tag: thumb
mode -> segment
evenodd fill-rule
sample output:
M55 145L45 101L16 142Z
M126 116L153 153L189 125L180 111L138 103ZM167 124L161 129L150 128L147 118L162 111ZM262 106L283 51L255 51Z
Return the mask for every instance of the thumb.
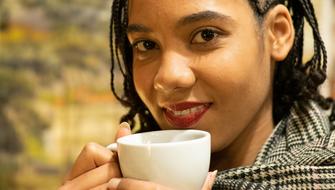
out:
M206 179L204 184L203 185L202 190L208 190L212 189L212 187L214 183L217 173L217 170L216 170L212 172L209 172Z
M121 137L126 136L131 134L131 130L129 124L126 122L122 122L119 126L119 128L116 134L116 139L117 139Z

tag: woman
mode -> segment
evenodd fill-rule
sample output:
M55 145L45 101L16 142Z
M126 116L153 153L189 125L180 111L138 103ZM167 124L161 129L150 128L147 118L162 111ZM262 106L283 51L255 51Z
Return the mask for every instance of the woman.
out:
M114 0L112 10L111 33L112 69L112 91L119 101L130 110L120 121L127 121L133 128L135 115L139 115L141 131L193 128L210 132L212 137L212 154L210 170L219 170L215 178L216 172L210 173L203 189L318 189L335 188L335 177L331 176L335 171L335 154L334 143L335 135L332 131L335 114L333 101L322 97L316 90L326 77L326 51L318 30L318 25L311 2L307 0L173 0L166 1L151 0ZM90 143L79 156L62 188L131 189L165 189L158 184L130 179L121 178L117 160L114 155L102 146ZM303 63L304 18L313 31L314 53L309 61ZM118 64L124 78L124 93L119 97L114 88L114 68ZM117 137L130 134L127 124L121 124ZM323 110L333 108L330 115L325 114Z

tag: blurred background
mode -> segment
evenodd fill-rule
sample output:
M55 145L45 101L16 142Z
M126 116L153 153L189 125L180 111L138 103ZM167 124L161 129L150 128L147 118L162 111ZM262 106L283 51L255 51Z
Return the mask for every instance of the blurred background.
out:
M114 99L110 90L110 57L108 44L110 7L113 0L0 0L0 190L13 189L23 190L56 189L82 147L87 143L93 141L103 144L107 144L113 141L116 127L120 117L125 111ZM332 43L335 39L334 11L334 4L333 0L314 1L321 28L329 53L329 79L322 89L323 93L335 97L334 62ZM311 38L306 37L306 59L312 50ZM311 31L305 30L310 35Z
M110 57L108 44L110 8L112 2L103 0L94 1L90 0L0 0L0 189L56 189L65 173L83 146L88 142L92 141L104 144L111 143L114 139L115 128L121 115L124 111L114 99L110 90Z

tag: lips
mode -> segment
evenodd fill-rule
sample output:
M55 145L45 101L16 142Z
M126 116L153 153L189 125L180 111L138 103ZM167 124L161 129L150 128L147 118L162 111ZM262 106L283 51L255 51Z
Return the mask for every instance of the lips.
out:
M211 104L209 103L188 102L182 102L184 103L180 103L167 106L169 107L164 108L164 115L167 121L172 125L177 128L189 128L200 120L203 115L207 112Z

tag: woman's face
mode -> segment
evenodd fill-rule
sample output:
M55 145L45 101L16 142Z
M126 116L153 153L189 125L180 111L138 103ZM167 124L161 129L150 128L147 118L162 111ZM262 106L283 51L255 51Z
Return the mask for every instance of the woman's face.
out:
M146 105L159 125L161 129L181 129L188 128L204 130L210 132L212 136L212 151L220 151L239 139L245 133L258 128L262 125L272 124L272 89L273 67L265 38L262 34L261 29L254 16L251 8L246 0L131 0L129 6L129 14L128 37L133 47L133 74L135 87L140 97Z

